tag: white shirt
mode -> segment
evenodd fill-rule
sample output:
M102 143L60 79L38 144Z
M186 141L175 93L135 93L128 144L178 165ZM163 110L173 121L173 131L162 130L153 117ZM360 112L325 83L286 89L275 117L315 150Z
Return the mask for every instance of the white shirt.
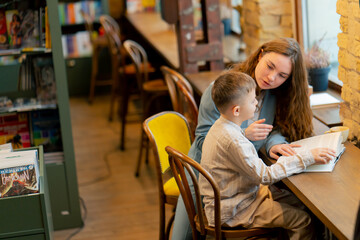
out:
M256 200L262 197L261 194L266 192L258 190L265 185L269 185L293 174L301 172L308 166L312 165L315 161L309 151L289 157L280 157L276 163L270 166L265 165L261 158L259 158L254 145L246 138L242 129L237 125L221 116L210 129L204 141L202 152L201 165L212 175L219 186L221 198L221 222L231 226L242 224L231 221L234 216L240 214L249 219L260 202ZM214 227L214 203L213 192L211 186L200 174L199 181L201 194L204 195L205 213L210 225Z

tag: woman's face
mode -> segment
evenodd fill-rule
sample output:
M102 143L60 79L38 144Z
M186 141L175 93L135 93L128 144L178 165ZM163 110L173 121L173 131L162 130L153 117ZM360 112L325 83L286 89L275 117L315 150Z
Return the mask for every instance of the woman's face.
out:
M278 87L286 81L291 74L292 70L292 66L290 58L284 55L273 52L271 52L259 57L259 61L255 69L255 78L258 85L261 89L273 89Z

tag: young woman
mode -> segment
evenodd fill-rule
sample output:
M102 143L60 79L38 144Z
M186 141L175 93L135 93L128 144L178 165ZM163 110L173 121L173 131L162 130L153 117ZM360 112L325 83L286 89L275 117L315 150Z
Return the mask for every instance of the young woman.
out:
M287 143L311 136L313 134L312 123L312 113L310 107L308 95L308 83L303 54L296 40L289 38L281 38L265 43L254 52L245 62L236 65L229 71L240 71L246 73L256 80L257 87L257 91L258 108L253 119L244 122L241 126L245 131L245 135L254 145L258 151L263 145L270 157L277 159L282 155L286 156L295 155L294 146ZM199 109L198 124L195 135L195 139L188 154L188 155L199 163L201 159L202 145L206 135L212 125L221 116L211 97L212 83L207 89L202 96ZM178 202L175 217L172 239L191 239L191 228L183 201L180 195Z

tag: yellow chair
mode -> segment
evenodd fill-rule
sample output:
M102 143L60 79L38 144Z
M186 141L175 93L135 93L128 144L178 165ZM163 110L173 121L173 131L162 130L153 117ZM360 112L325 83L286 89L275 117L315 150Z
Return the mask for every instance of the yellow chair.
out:
M191 138L190 129L186 119L179 113L170 111L166 111L157 114L145 120L143 124L143 127L149 139L154 154L157 177L159 193L160 213L160 226L159 239L168 239L172 223L174 219L174 213L169 220L165 231L165 204L171 204L175 209L179 194L179 190L174 178L171 174L168 158L165 148L167 146L172 146L185 154L187 154L190 148L192 140Z
M217 240L230 238L253 239L265 239L271 237L275 237L279 235L279 229L275 228L250 228L236 227L232 228L226 227L227 228L221 226L220 192L218 184L214 179L209 172L204 169L200 164L170 145L165 149L169 156L169 161L170 167L183 199L188 216L190 224L192 228L192 237L194 240L199 239L205 239L207 235L213 236ZM214 193L214 200L215 212L214 210L215 227L209 226L203 207L200 195L200 191L197 179L193 169L197 170L210 184ZM192 194L184 171L188 172L194 185L195 193L195 200Z

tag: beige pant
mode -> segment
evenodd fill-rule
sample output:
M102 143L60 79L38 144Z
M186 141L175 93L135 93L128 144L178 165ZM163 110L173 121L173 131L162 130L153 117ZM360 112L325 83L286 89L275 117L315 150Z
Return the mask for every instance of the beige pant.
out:
M286 229L289 236L291 240L299 239L303 240L312 239L316 238L315 237L310 215L304 211L305 207L293 194L285 190L278 188L274 186L269 186L269 196L264 199L255 211L252 217L252 222L248 227L262 227L269 228L280 227Z

